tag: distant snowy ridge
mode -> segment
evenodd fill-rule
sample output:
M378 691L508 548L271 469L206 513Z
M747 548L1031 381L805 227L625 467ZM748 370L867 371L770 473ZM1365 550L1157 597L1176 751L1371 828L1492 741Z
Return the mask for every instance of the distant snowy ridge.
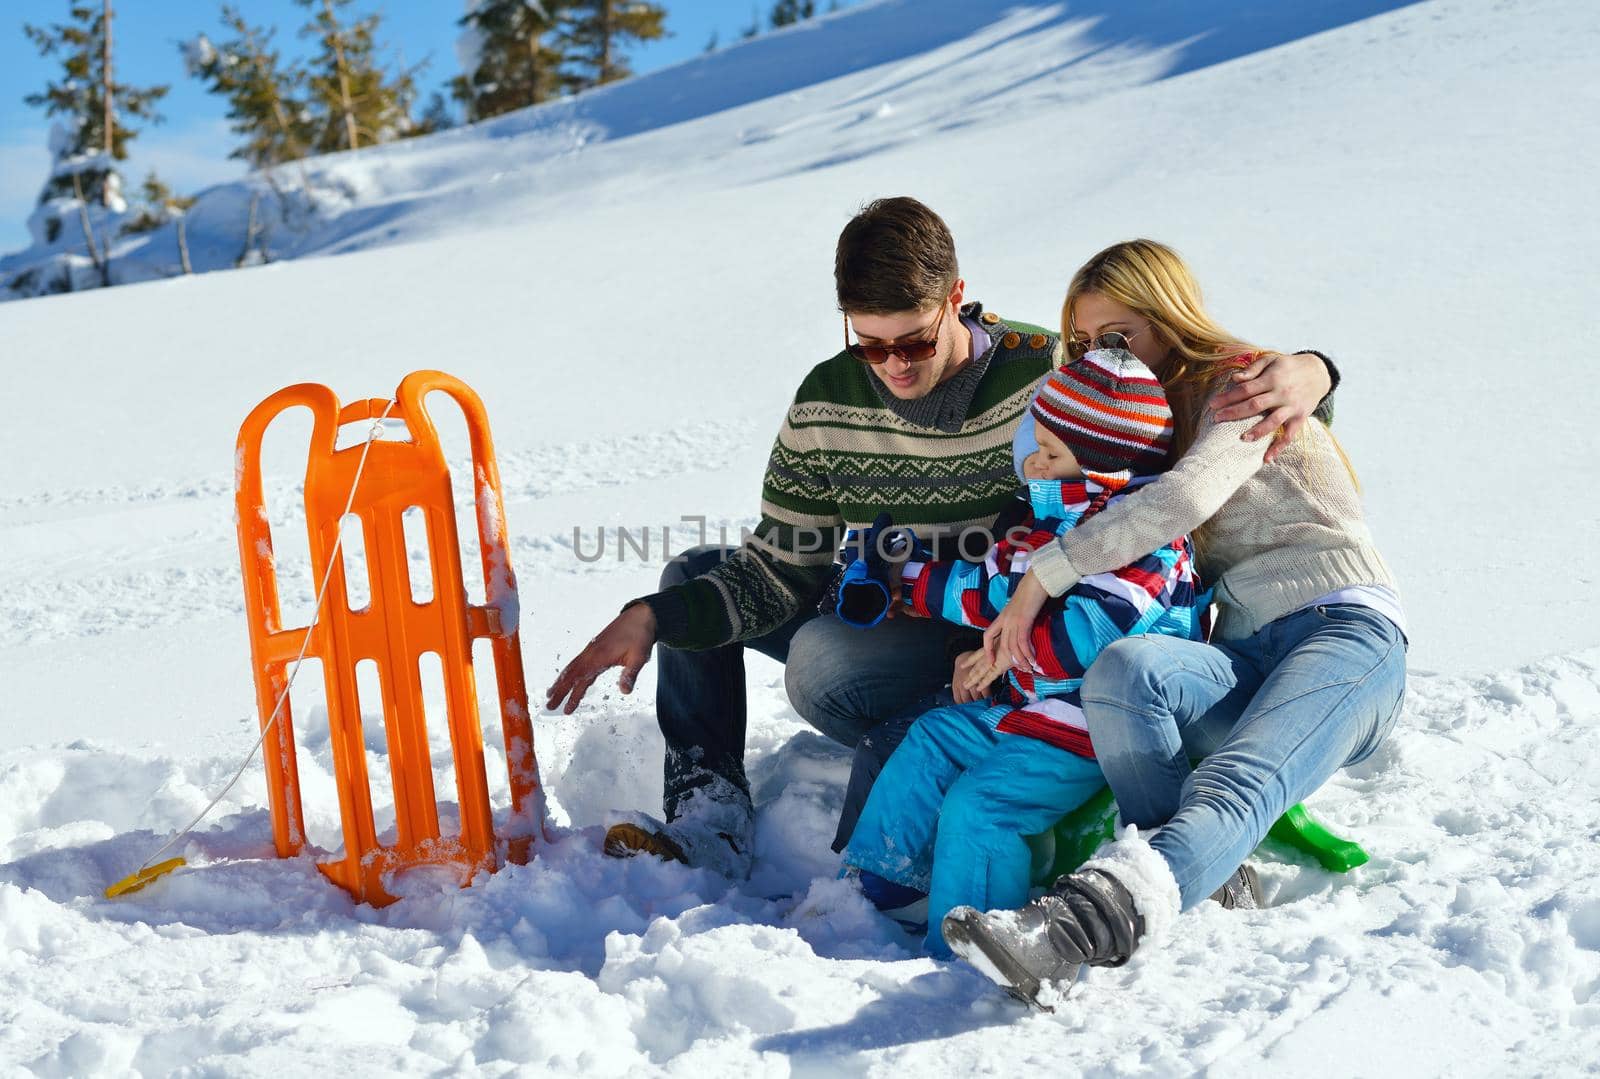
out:
M647 190L684 182L712 187L754 183L797 167L793 142L803 142L799 167L816 170L856 160L935 131L958 130L1044 103L1085 100L1236 57L1394 8L1404 0L1339 0L1304 11L1269 0L1243 0L1206 12L1177 10L1156 0L1016 4L1015 0L879 0L793 26L647 75L440 134L287 164L203 191L186 219L190 263L200 273L276 260L347 252L522 215L548 217L609 187L617 198L644 179ZM31 247L0 257L0 301L92 287L99 283L79 228L65 228L52 242L37 234ZM176 222L150 232L111 240L112 279L121 285L176 276L181 268ZM685 124L698 124L695 154L653 154L648 177L601 147ZM924 81L959 83L960 93L917 100ZM781 154L749 152L757 144L782 142ZM117 221L98 213L93 225L102 234ZM804 101L805 115L796 121L792 106Z

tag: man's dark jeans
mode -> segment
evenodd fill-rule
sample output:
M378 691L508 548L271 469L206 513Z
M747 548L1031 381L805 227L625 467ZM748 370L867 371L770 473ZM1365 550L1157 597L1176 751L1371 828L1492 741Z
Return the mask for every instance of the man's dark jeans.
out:
M668 821L676 818L691 793L723 777L749 798L749 786L743 765L747 722L744 651L746 646L785 664L785 687L791 704L804 720L837 743L854 748L863 733L890 720L911 721L951 678L953 638L977 642L975 632L935 620L896 617L867 630L853 628L835 618L804 608L791 621L759 638L698 652L658 646L657 716L665 742L664 807ZM661 588L676 586L709 570L735 549L711 545L692 548L671 561L662 573ZM846 811L852 829L855 815Z

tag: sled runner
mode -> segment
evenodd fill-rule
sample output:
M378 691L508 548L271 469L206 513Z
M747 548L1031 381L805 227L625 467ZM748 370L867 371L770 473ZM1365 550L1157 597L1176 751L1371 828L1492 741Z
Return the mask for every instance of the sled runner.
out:
M1082 806L1061 820L1052 831L1039 838L1047 849L1053 842L1053 853L1046 853L1050 867L1043 880L1051 881L1078 868L1104 844L1114 838L1116 809L1110 788L1106 787ZM1367 862L1370 856L1358 843L1336 835L1307 811L1303 804L1295 804L1274 823L1267 835L1270 839L1311 857L1329 872L1344 873Z
M291 666L302 652L321 661L344 842L343 854L319 863L319 870L359 901L382 907L395 899L387 887L391 874L419 866L447 866L466 884L477 872L526 861L545 820L518 636L518 597L508 551L500 482L484 406L474 390L442 371L416 371L401 381L393 400L367 399L341 406L332 389L308 382L283 389L259 404L244 421L237 442L236 515L257 704L261 726L275 849L280 858L299 855L306 843L293 728L286 692ZM328 584L310 627L283 627L272 540L263 500L260 453L264 431L281 412L298 406L311 410L315 424L303 487L313 578ZM448 395L463 410L470 435L474 494L486 604L467 602L448 464L423 398L434 390ZM488 793L471 642L480 637L491 641L511 795L511 819L504 835L495 834ZM361 708L357 687L357 663L376 663L396 815L396 840L381 844L374 821ZM460 834L442 836L418 663L424 653L436 653L443 671ZM402 514L419 508L425 518L431 592L423 603L414 599ZM366 605L353 611L340 538L358 523L366 562ZM338 448L340 427L384 419L403 422L409 437Z

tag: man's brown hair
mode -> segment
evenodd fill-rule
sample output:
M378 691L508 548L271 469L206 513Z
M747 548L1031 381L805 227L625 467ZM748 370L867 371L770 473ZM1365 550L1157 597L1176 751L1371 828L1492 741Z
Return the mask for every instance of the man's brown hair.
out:
M875 200L863 208L842 230L837 245L835 267L836 288L839 308L846 313L882 315L929 308L943 302L960 275L953 240L946 223L927 206L909 196Z

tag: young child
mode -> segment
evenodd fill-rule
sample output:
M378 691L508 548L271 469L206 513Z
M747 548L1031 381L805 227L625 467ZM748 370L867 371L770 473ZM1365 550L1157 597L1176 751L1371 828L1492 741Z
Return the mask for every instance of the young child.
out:
M1091 575L1042 610L1032 632L1038 669L1010 669L994 698L930 710L919 718L878 776L842 857L880 906L900 906L917 893L928 894L927 948L935 956L950 957L939 926L948 910L966 904L981 910L1020 907L1029 897L1031 855L1026 837L1045 831L1104 787L1077 697L1084 672L1103 648L1121 637L1152 633L1201 640L1191 549L1184 536L1117 572ZM978 562L909 562L902 569L902 601L916 612L980 628L990 624L1027 568L1028 554L1118 499L1129 497L1166 467L1173 419L1160 383L1145 365L1123 349L1101 349L1052 373L1031 409L1039 448L1021 462L1020 476L1027 484L1031 515ZM985 686L1003 670L969 670L956 681Z

